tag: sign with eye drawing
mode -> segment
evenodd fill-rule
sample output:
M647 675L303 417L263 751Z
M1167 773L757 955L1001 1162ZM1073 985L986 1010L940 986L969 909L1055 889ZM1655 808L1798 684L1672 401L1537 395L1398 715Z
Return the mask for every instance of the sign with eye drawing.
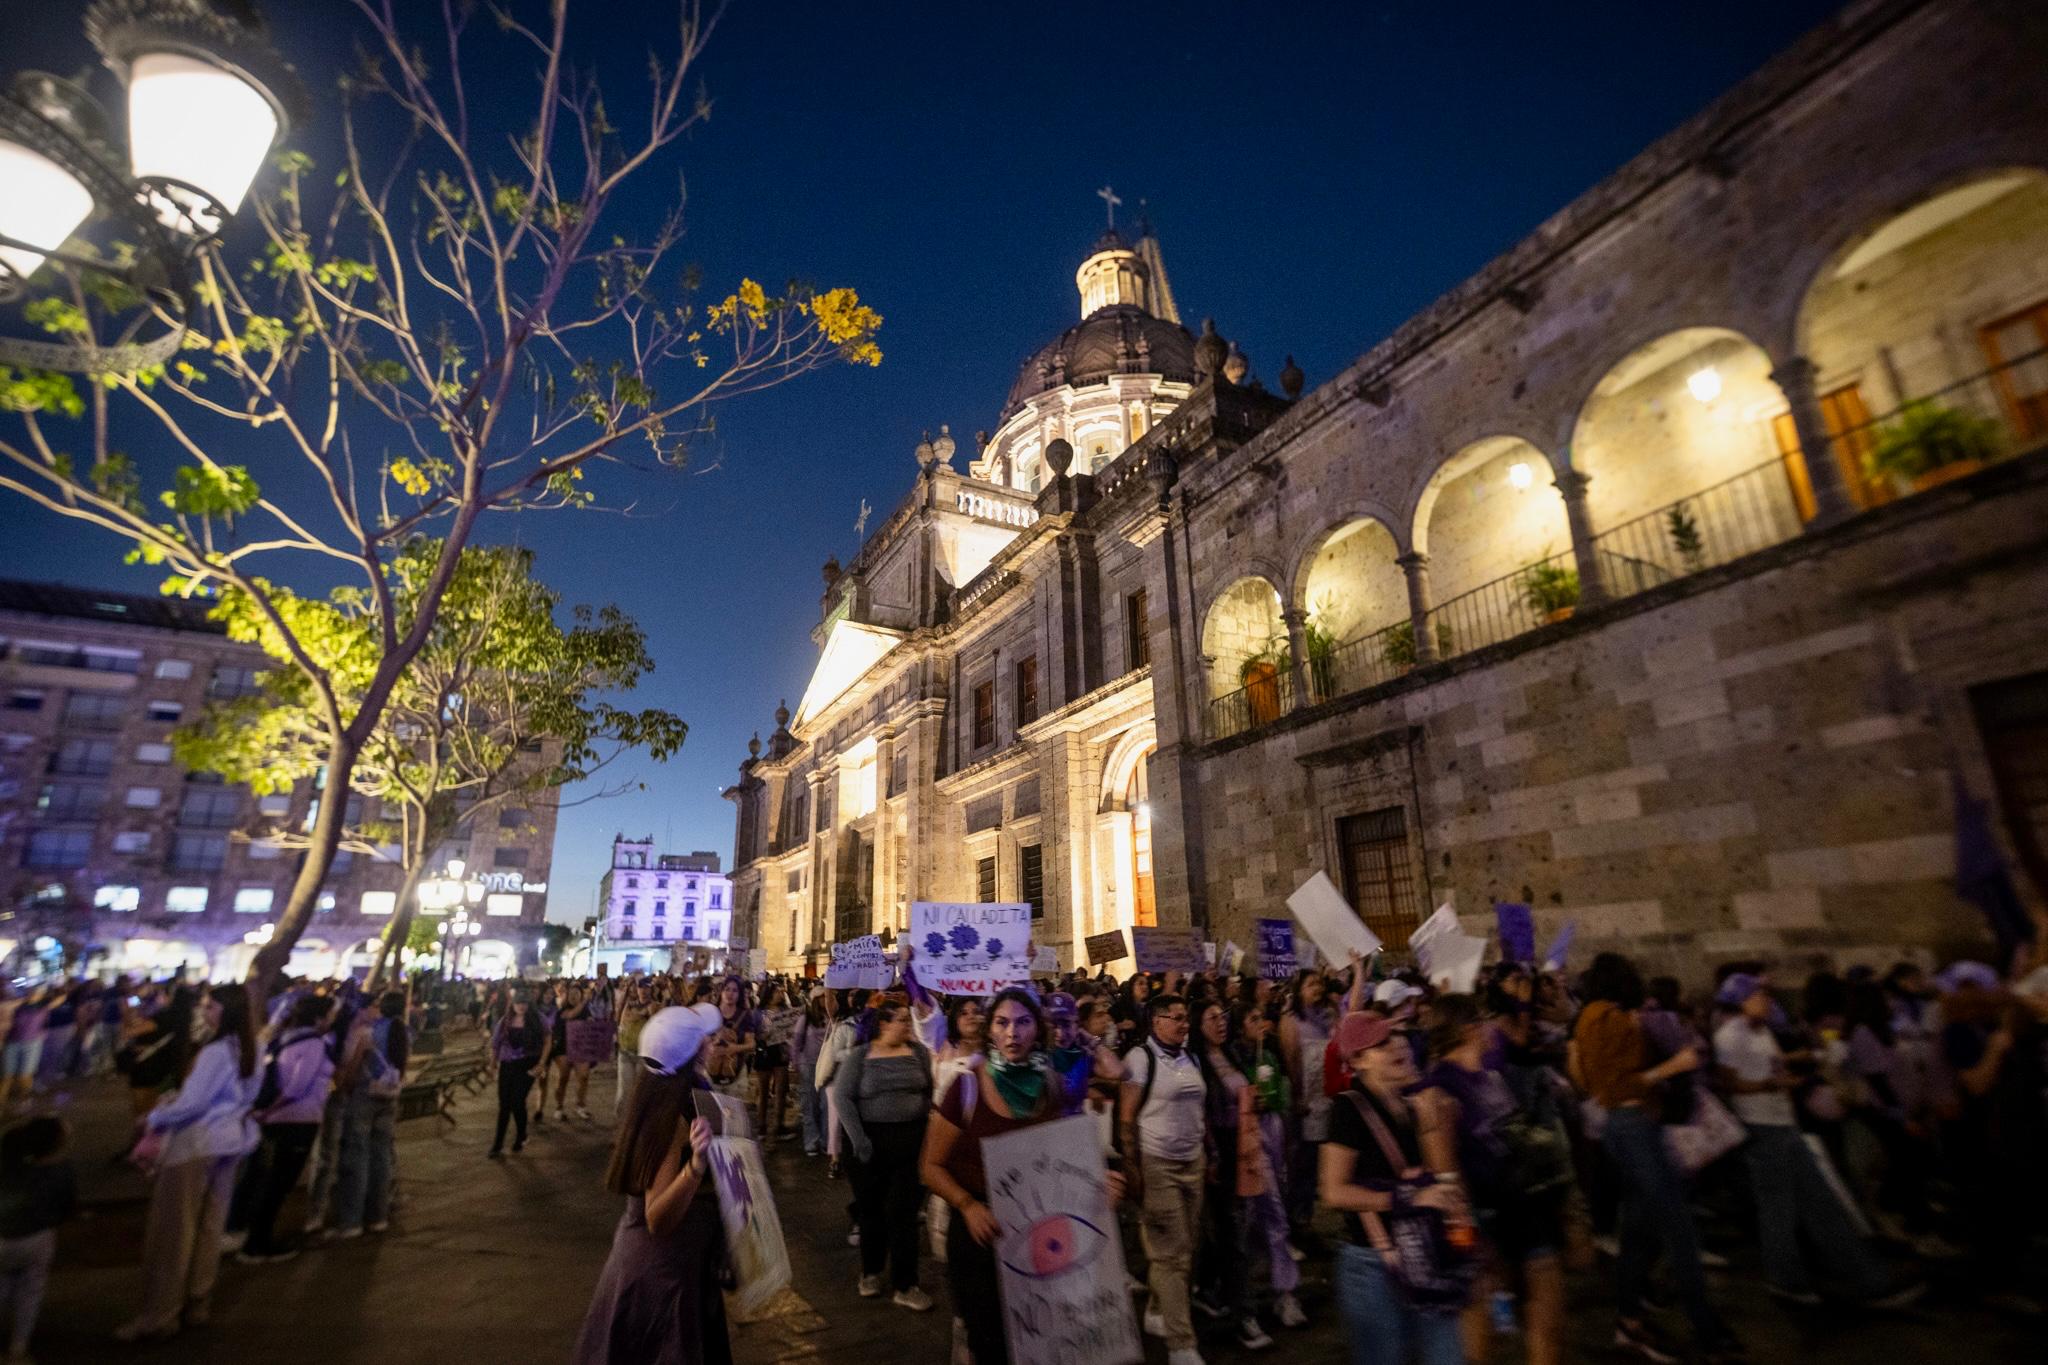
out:
M1143 1359L1096 1123L1085 1115L1032 1126L983 1141L990 1207L1001 1227L995 1250L1007 1335L1013 1365L1128 1365Z

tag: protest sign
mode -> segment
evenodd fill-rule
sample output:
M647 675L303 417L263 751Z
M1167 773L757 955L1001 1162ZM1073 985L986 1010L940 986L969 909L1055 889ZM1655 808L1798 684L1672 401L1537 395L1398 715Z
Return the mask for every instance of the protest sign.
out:
M766 976L766 948L751 948L746 952L746 971L749 978L757 980Z
M1496 903L1495 908L1503 961L1517 963L1532 963L1535 957L1534 942L1534 928L1531 907L1521 903Z
M1255 923L1259 961L1259 977L1266 979L1284 979L1293 975L1297 969L1293 921L1277 919L1257 919Z
M1408 943L1410 949L1420 962L1425 961L1430 943L1443 936L1462 933L1461 925L1448 902L1437 907L1431 916L1410 935Z
M736 1138L753 1138L753 1127L747 1103L738 1097L713 1090L709 1091L700 1089L691 1092L697 1115L707 1122L716 1136Z
M612 1060L615 1050L615 1030L613 1021L608 1018L585 1017L568 1021L565 1028L567 1046L565 1055L572 1065L601 1065Z
M1031 908L1029 904L913 902L909 938L917 950L912 962L919 982L929 991L955 995L990 995L1009 985L1029 982L1031 961Z
M727 1298L735 1315L743 1320L760 1311L790 1283L790 1266L781 1226L758 1143L749 1138L722 1136L712 1138L706 1158L714 1181L718 1208L725 1230L728 1255L735 1283Z
M1143 972L1201 972L1207 966L1199 930L1188 928L1152 926L1137 926L1130 932L1137 967Z
M1089 965L1098 966L1115 962L1128 956L1129 952L1122 930L1117 930L1086 936L1085 943Z
M1218 945L1213 941L1205 941L1202 945L1205 968L1215 968L1218 963Z
M1000 1227L995 1253L1005 1328L1013 1365L1131 1365L1144 1359L1125 1274L1120 1233L1108 1193L1101 1147L1093 1118L1083 1115L1031 1126L982 1141L990 1208Z
M1288 898L1288 905L1300 927L1331 964L1343 964L1354 951L1367 958L1381 949L1381 941L1363 922L1324 872L1317 871Z
M828 989L884 989L892 983L893 971L885 959L879 936L868 935L831 945L831 964L827 969L824 980Z
M1245 959L1245 950L1233 941L1225 942L1219 959L1223 970L1226 974L1235 975Z
M1544 960L1545 967L1554 970L1563 970L1575 932L1575 919L1567 919L1560 928L1546 952Z
M1056 976L1060 970L1057 950L1049 945L1035 947L1032 962L1032 972L1034 976Z
M1453 993L1468 993L1474 988L1486 945L1486 939L1465 935L1454 911L1447 903L1438 907L1429 919L1410 936L1409 945L1426 977L1434 984Z

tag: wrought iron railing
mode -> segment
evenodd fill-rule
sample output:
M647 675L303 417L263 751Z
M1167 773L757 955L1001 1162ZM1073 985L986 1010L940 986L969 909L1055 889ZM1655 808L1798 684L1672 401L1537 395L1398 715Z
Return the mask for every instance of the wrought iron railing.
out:
M1408 671L1415 664L1412 624L1405 619L1336 645L1327 658L1313 661L1309 679L1312 700L1317 704L1388 682Z
M1850 424L1830 434L1837 449L1847 449L1861 459L1874 449L1884 432L1915 412L1931 406L1952 409L1988 425L1985 432L1993 458L2027 451L2048 443L2048 347L2042 347L1942 387L1907 398L1892 409Z
M1573 553L1567 548L1435 605L1429 613L1429 626L1436 641L1439 657L1449 657L1509 639L1552 621L1564 619L1575 609L1580 586Z
M1294 709L1295 688L1291 669L1277 665L1271 674L1254 677L1237 690L1212 699L1208 706L1208 735L1211 740L1220 740L1270 724Z
M1782 461L1774 459L1599 533L1595 538L1607 591L1614 597L1628 596L1667 581L1714 567L1798 536L1802 525Z

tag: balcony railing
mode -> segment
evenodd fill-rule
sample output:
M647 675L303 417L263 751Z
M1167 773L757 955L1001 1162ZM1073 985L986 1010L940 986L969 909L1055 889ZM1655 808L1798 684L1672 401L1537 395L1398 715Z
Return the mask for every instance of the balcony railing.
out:
M1664 582L1723 564L1797 536L1802 528L1782 460L1772 460L1599 533L1594 539L1608 592L1615 597L1627 596Z
M1337 645L1326 660L1312 660L1309 675L1312 701L1320 703L1387 682L1407 672L1414 664L1412 623L1404 620L1381 628Z
M1429 627L1436 641L1439 657L1449 657L1509 639L1571 614L1577 599L1577 570L1572 552L1568 548L1437 604L1429 613Z
M1269 676L1255 679L1242 688L1210 700L1208 711L1208 732L1210 740L1219 740L1267 725L1293 709L1295 691L1291 670L1281 667Z

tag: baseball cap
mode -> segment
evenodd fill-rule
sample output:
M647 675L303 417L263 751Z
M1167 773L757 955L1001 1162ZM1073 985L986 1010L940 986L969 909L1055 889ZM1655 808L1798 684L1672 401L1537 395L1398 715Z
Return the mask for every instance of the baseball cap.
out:
M1738 1008L1763 986L1760 980L1756 975L1745 973L1733 973L1722 982L1715 996L1716 1003L1726 1008Z
M653 1074L670 1075L681 1073L697 1056L707 1039L723 1025L722 1015L715 1005L702 1003L687 1007L671 1006L658 1011L643 1027L639 1049L643 1065Z
M1377 1047L1391 1037L1394 1031L1391 1021L1381 1015L1361 1011L1348 1014L1340 1021L1335 1037L1340 1056L1347 1060L1360 1051Z
M1409 1000L1424 995L1423 989L1399 978L1390 978L1380 982L1373 991L1373 1001L1391 1010L1397 1008Z

